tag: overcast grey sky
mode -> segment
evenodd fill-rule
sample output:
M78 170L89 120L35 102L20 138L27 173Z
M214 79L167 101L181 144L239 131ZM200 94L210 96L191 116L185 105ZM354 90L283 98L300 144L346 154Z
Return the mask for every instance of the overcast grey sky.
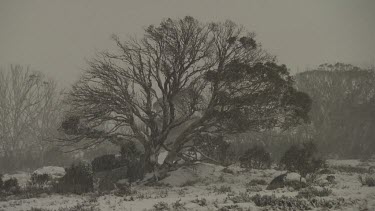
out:
M245 26L248 30L256 32L258 39L268 51L277 56L280 63L285 63L294 73L323 63L345 62L365 66L373 65L375 61L375 0L316 0L312 1L290 0L285 1L277 0L241 1L197 0L181 1L163 0L135 1L89 0L0 0L0 66L4 67L13 63L29 65L34 69L39 70L60 81L61 84L68 85L75 81L79 76L82 68L86 68L84 58L90 58L98 51L112 48L113 44L109 36L114 33L121 35L140 34L145 26L158 23L164 18L170 17L174 18L189 15L203 21L213 21L229 19Z

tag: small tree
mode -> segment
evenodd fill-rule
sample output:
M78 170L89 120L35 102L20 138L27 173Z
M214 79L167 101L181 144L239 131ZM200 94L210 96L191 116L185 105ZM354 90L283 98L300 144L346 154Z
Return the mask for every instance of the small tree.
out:
M269 168L271 165L271 157L270 153L265 150L264 147L260 146L255 146L245 152L243 156L240 157L240 163L241 167L258 169Z
M293 144L285 153L281 159L280 163L286 170L299 173L301 177L305 177L309 174L317 172L320 168L324 167L325 163L323 159L317 157L317 149L316 145L312 142L308 142L301 145Z

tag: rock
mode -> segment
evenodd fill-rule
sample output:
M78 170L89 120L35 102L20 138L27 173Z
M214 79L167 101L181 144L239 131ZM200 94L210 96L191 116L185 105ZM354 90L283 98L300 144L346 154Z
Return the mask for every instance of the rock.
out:
M266 189L269 190L274 190L278 188L282 188L285 187L285 179L287 175L288 174L282 174L273 179L269 185L268 185Z
M305 178L301 178L301 175L297 173L293 173L293 172L291 173L287 173L287 176L285 177L285 181L290 182L296 181L304 183L306 183L306 179Z
M273 179L266 189L269 190L274 190L278 188L291 187L296 190L306 186L306 179L301 177L298 173L284 173L286 174L282 174Z

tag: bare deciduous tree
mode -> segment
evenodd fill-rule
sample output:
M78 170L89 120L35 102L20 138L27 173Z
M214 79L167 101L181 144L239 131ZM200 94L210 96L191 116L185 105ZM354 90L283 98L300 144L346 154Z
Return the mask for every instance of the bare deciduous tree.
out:
M58 127L58 122L57 101L60 99L57 93L56 84L51 80L46 79L41 73L32 71L19 65L12 65L9 70L3 69L0 72L0 155L14 158L25 153L34 151L41 152L49 145L44 141L50 137Z
M70 144L85 141L87 147L103 141L110 141L119 145L131 141L136 141L144 147L147 167L155 168L158 154L162 148L169 152L164 164L171 164L178 157L184 157L181 153L198 134L228 134L252 130L261 130L277 127L288 127L299 123L301 119L307 120L310 101L309 97L293 89L293 82L285 66L274 64L274 58L266 53L256 41L254 33L249 33L232 22L203 24L191 17L175 20L167 19L158 26L148 26L142 39L131 38L125 42L121 42L117 36L113 36L119 52L104 52L89 62L89 67L78 83L74 85L68 99L72 112L62 125ZM167 141L172 132L178 128L180 132L176 135L174 140Z

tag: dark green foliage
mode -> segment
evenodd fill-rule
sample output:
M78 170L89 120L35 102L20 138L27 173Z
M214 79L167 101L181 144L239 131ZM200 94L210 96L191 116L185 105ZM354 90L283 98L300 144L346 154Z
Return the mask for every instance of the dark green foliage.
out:
M252 197L252 201L254 202L256 206L262 207L269 206L273 208L275 208L283 210L308 210L312 207L308 201L301 200L291 197L281 196L283 197L277 197L274 195L264 195L256 194L256 195Z
M249 186L263 185L267 185L268 184L267 181L266 181L262 179L254 179L252 180L248 183L246 183L247 188Z
M55 191L59 193L71 193L80 194L92 191L93 189L93 176L91 168L91 166L87 164L81 162L76 164L72 164L70 168L66 168L66 173L63 177L59 179L57 184L55 184Z
M121 167L122 165L120 159L116 159L116 157L114 154L110 154L108 155L104 155L99 157L93 158L95 159L91 162L92 168L92 170L95 172L105 171L110 170Z
M318 189L314 187L308 187L310 188L303 189L299 191L297 197L302 198L306 198L308 199L316 197L324 197L328 196L332 194L332 190L327 188L319 189Z
M325 161L320 158L317 158L317 149L315 144L311 142L308 142L301 145L292 145L285 153L280 162L281 166L285 168L286 170L299 173L302 177L306 177L307 174L314 173L325 166Z
M2 186L2 190L8 193L18 193L20 191L20 187L18 183L18 180L15 178L11 178L9 179L4 181Z
M33 173L31 176L30 185L34 186L41 187L47 184L52 179L50 175L46 174L37 174Z
M358 178L362 185L364 186L375 187L375 177L371 175L364 175L366 176L359 175Z
M125 145L121 146L120 155L121 153L121 160L125 165L128 168L127 173L127 177L129 180L129 182L133 182L139 179L142 179L144 175L146 172L145 160L145 156L141 154L134 142L127 142Z
M215 186L213 190L214 190L215 193L224 194L222 193L227 193L232 191L231 187L229 186L222 185L222 186L219 187L219 188Z
M339 166L332 166L331 168L340 172L353 173L358 173L362 174L369 173L369 169L368 169L364 167L356 166L345 165L341 165Z
M271 155L261 146L255 146L245 152L243 156L240 157L240 163L241 167L246 168L262 169L269 168L271 165Z
M231 144L226 141L225 141L223 136L216 136L202 135L198 135L194 140L194 145L199 151L201 153L221 163L221 164L225 164L229 163L230 155L228 150L229 150L230 145Z
M0 191L2 189L3 183L3 178L2 180L3 175L1 173L0 175Z

